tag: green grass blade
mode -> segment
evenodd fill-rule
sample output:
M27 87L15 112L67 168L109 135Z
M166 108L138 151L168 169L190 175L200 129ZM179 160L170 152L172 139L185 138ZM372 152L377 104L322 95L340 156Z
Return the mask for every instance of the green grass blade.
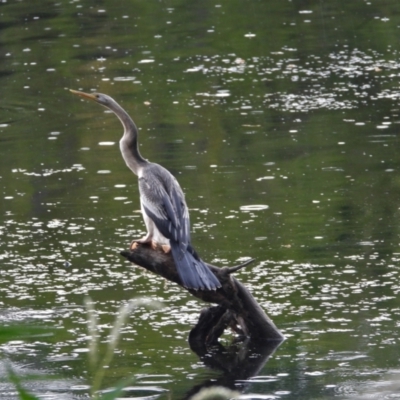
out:
M85 299L85 304L87 311L88 340L89 360L90 367L94 370L98 363L98 319L94 308L92 299L88 295Z
M10 380L15 386L17 390L19 397L20 400L40 400L39 398L32 394L31 394L26 390L22 387L21 383L19 378L9 366L8 368L8 375Z
M226 400L239 399L240 393L221 386L212 386L214 387L203 388L196 394L188 400Z
M53 335L52 328L47 327L43 326L28 326L20 324L14 324L7 326L0 326L0 345L16 339L21 340L33 338L38 337L50 337Z
M107 346L104 356L100 361L96 362L93 369L94 373L91 386L91 390L90 392L93 399L100 399L98 391L100 390L106 369L111 363L121 335L121 331L132 310L137 306L144 305L149 308L156 308L158 309L162 307L162 303L144 298L139 298L137 299L132 299L126 304L121 306L116 316L113 327L111 328ZM89 330L89 335L93 337L98 335L97 328L97 320L93 322L88 321ZM91 302L87 301L86 303L88 310L88 318L95 318L89 315L94 314L94 308L91 312L89 307L93 307ZM89 348L89 355L91 350ZM113 400L115 397L111 397Z

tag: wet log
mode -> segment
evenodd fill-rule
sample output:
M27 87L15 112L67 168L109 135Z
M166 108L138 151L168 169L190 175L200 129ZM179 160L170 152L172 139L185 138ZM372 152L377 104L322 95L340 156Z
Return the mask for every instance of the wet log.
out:
M232 276L233 273L249 264L251 261L238 266L229 268L225 267L221 268L208 264L208 266L223 286L217 290L209 291L186 289L194 296L206 302L218 304L202 311L197 324L192 330L189 338L191 345L195 343L204 343L208 345L217 343L219 338L228 327L244 338L249 338L253 341L268 341L273 340L280 341L284 340L284 336L266 314L245 286ZM121 255L131 262L183 287L172 257L171 253L166 253L160 248L155 249L145 244L138 244L136 248L121 252Z

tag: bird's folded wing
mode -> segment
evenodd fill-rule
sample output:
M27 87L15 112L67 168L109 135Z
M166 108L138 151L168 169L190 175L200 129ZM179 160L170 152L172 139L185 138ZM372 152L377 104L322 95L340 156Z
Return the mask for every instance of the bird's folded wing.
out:
M146 213L155 224L157 228L165 237L178 243L182 250L185 251L190 241L189 224L189 215L183 198L183 194L179 188L172 187L168 193L163 185L155 184L144 178L139 178L139 186L141 194L141 199L143 207Z

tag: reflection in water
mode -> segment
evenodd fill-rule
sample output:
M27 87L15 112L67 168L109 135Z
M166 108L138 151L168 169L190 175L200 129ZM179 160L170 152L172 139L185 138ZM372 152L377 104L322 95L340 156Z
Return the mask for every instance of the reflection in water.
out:
M232 344L227 347L219 344L209 351L205 346L199 346L198 341L194 342L190 342L191 347L202 360L208 368L216 369L222 371L222 375L216 379L210 379L192 388L184 398L189 398L205 387L216 386L221 386L236 390L243 391L250 383L249 379L257 375L278 347L280 346L281 342L276 340L259 343L253 343L248 340L243 342Z

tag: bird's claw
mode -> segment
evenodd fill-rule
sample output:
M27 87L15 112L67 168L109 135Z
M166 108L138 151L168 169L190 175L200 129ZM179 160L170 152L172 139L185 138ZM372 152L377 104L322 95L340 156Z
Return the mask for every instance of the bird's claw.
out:
M155 250L157 247L157 243L151 240L145 239L147 238L144 238L135 240L131 241L130 250L136 250L134 249L138 248L139 244L145 244L150 245L153 250Z
M135 250L139 245L140 244L136 241L132 241L130 245L130 250Z

